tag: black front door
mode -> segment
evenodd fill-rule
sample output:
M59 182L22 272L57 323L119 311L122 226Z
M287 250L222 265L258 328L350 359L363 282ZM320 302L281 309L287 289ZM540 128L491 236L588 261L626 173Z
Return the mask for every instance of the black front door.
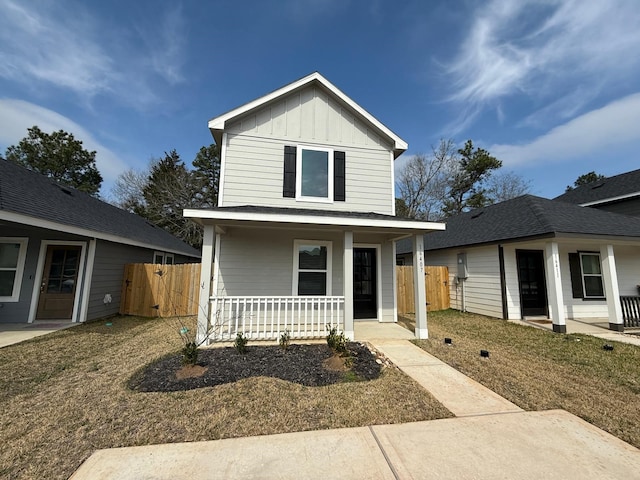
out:
M377 290L376 279L377 275L376 268L376 248L354 248L354 280L353 284L354 290L353 294L354 306L354 318L358 319L371 318L377 318Z
M522 317L531 316L548 315L548 306L546 288L543 251L535 250L516 250L521 307Z

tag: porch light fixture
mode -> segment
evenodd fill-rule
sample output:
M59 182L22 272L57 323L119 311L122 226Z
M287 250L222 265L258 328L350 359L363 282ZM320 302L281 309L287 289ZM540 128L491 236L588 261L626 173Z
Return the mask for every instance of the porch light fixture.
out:
M614 350L614 346L609 344L605 344L604 346L603 344L603 349L607 351L612 351Z
M489 358L489 351L487 350L481 350L480 352L480 356L483 358Z
M444 343L448 345L451 345L452 343L452 339L450 338L444 338Z

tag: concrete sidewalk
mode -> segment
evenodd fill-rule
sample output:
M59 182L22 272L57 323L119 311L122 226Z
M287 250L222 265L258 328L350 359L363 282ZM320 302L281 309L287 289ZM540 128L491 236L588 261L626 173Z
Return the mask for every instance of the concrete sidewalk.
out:
M305 432L201 442L122 448L97 451L72 475L71 480L210 479L328 479L516 479L634 479L640 476L640 451L565 411L555 410L543 412L526 412L448 419L426 422Z

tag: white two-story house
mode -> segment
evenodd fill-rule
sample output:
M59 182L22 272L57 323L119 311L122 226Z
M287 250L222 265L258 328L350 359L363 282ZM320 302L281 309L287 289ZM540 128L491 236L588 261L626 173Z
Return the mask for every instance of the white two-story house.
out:
M396 322L395 241L411 237L418 255L414 259L417 338L427 338L426 305L424 285L424 233L444 229L444 225L395 217L394 160L408 148L405 142L317 72L210 120L208 125L215 141L221 148L221 167L218 207L206 210L185 210L184 215L202 224L204 229L198 336L200 341L233 339L240 332L253 339L277 339L286 329L292 338L324 337L328 327L336 327L350 339L354 339L354 321Z

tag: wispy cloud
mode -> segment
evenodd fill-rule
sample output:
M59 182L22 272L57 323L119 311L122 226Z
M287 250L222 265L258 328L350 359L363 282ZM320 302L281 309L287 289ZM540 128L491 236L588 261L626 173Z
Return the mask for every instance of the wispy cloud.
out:
M27 129L35 125L45 132L50 133L61 129L74 135L75 139L83 141L83 147L90 151L96 151L96 164L106 183L114 182L118 175L128 168L127 164L114 152L103 145L89 132L84 128L68 118L53 111L25 101L5 98L0 100L0 145L7 146L16 144L27 135Z
M497 107L504 98L523 93L536 100L550 101L570 92L578 85L602 84L625 77L629 79L640 66L640 56L630 53L640 51L640 10L635 0L612 0L605 2L585 2L581 0L495 0L471 13L472 20L458 53L445 69L452 86L448 100L463 106L463 111L454 124L466 126L484 109Z
M105 95L135 106L144 107L158 100L151 92L150 84L159 78L171 85L184 81L182 70L186 36L185 24L181 9L177 7L160 13L162 17L155 32L147 30L142 31L151 40L146 42L126 32L127 26L109 24L108 20L86 10L83 5L64 1L32 3L2 0L0 4L0 77L13 81L36 92L43 87L53 87L72 92L85 101L91 101L96 95Z
M489 147L489 151L506 164L512 166L528 163L548 163L573 159L598 154L609 154L614 148L621 148L634 142L640 142L640 93L636 93L611 103L599 109L591 111L551 130L547 133L525 144L519 145L511 145L497 144Z

